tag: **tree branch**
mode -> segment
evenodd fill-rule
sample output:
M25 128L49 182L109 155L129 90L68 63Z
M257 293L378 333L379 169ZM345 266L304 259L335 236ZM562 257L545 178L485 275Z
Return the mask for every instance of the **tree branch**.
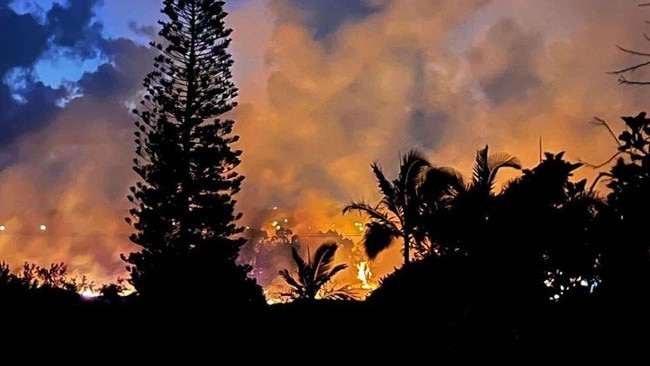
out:
M650 65L650 61L646 61L648 62L645 62L628 67L624 69L608 72L606 73L611 74L620 74L635 70L645 66Z
M618 49L624 52L634 55L641 56L650 57L650 53L645 53L636 51L622 47L618 45L615 45Z

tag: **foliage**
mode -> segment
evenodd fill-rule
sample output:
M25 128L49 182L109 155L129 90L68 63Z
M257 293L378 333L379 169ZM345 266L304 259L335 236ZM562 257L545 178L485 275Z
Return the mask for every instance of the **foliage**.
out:
M297 268L296 273L286 269L279 270L279 274L291 288L290 292L284 295L296 299L303 299L312 300L319 298L346 300L354 298L345 287L340 287L332 286L332 280L335 275L341 271L347 268L346 264L333 265L334 257L339 245L334 242L323 242L316 250L312 258L308 255L307 262L302 258L295 247L292 247L292 256Z
M142 249L121 258L129 264L130 282L143 298L155 298L168 295L170 290L189 287L211 289L216 278L206 268L212 265L224 265L230 269L227 274L216 271L234 281L245 280L251 269L247 266L230 266L236 259L245 239L240 236L244 228L235 223L243 216L235 211L235 194L239 192L243 177L235 170L240 163L241 151L231 147L240 137L232 135L234 120L223 117L236 106L237 88L231 80L233 60L228 52L231 30L225 26L224 2L208 0L164 0L162 12L168 17L159 33L164 43L151 42L159 54L155 57L154 70L144 78L145 93L139 109L133 110L138 118L136 122L136 156L133 168L141 179L132 188L128 198L135 206L126 220L135 230L130 239ZM258 299L262 291L260 287L252 292L223 293L225 301L241 296ZM203 254L217 257L202 258Z
M66 263L53 263L48 267L42 267L33 263L25 262L21 268L16 272L12 272L9 265L5 262L0 262L0 294L10 295L18 298L23 297L29 293L43 292L45 290L59 290L76 295L82 291L93 290L94 286L93 282L88 280L86 276L79 277L69 276Z
M409 254L411 250L415 251L417 258L421 258L432 253L433 247L427 236L427 230L431 231L431 226L425 226L425 220L429 219L434 216L440 206L459 185L459 175L451 169L434 167L418 150L412 150L401 157L398 177L391 181L386 178L379 164L373 163L371 167L376 178L382 198L378 204L374 206L364 202L354 202L344 207L343 214L355 210L368 215L369 221L366 225L363 242L368 256L373 259L381 252L387 248L397 239L401 239L403 243L404 264L410 261ZM425 212L429 213L428 217L423 216Z
M603 283L610 296L624 298L635 295L637 303L639 297L650 298L650 294L645 290L650 284L650 259L649 255L650 243L647 232L647 224L650 220L650 214L648 210L650 206L650 121L644 111L634 116L621 117L625 124L625 130L618 135L619 144L618 151L614 156L616 160L607 172L601 173L606 179L606 185L610 191L607 196L608 220L609 229L603 236L602 251Z

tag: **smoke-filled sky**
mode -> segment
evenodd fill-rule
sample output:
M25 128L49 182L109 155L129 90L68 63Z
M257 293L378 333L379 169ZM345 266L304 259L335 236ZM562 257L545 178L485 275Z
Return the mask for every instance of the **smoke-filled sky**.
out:
M287 226L305 236L332 228L358 242L357 215L341 216L341 208L352 200L376 201L379 195L369 164L378 161L392 178L401 154L413 148L423 151L435 165L453 166L469 175L476 150L488 144L492 151L505 151L519 157L527 168L538 162L540 137L545 151L566 151L566 158L599 163L611 155L617 145L605 129L590 123L595 115L610 122L614 129L621 129L620 117L644 111L650 87L618 85L616 77L606 73L640 61L616 49L617 45L648 52L650 45L643 37L650 8L638 7L636 1L586 0L232 0L227 2L227 25L234 29L231 51L235 61L235 82L241 91L234 117L243 152L240 172L246 177L236 207L245 214L241 224L269 230L269 219L288 219ZM152 0L0 0L0 169L0 223L7 229L0 233L0 259L16 266L27 260L43 265L64 260L71 272L105 284L127 275L119 255L138 249L127 240L131 228L123 221L130 207L125 196L137 177L132 171L134 116L128 112L137 103L143 77L152 69L153 55L146 43L157 34L160 2ZM381 254L373 265L385 273L401 259L397 250ZM581 167L578 175L593 178L594 171Z

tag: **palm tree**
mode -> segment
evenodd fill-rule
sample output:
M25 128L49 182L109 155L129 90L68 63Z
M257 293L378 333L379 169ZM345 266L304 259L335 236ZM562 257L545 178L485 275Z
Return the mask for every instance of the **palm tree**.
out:
M292 247L292 256L297 268L297 272L292 273L289 269L280 269L279 273L286 282L291 288L289 295L295 299L303 299L314 300L318 296L324 298L342 300L347 300L355 298L344 288L332 289L325 294L323 292L324 286L332 281L333 277L339 272L347 268L347 264L340 264L333 266L334 256L339 245L334 242L323 242L316 250L312 259L308 254L307 262L302 258L297 251L296 246Z
M507 153L501 152L490 154L488 152L488 144L482 149L477 151L475 162L473 169L473 176L467 190L479 192L487 196L492 195L497 174L501 168L508 168L521 169L521 164L519 159Z
M386 178L378 163L370 164L376 177L382 198L378 204L374 206L364 202L354 202L344 207L343 214L355 210L368 215L370 220L366 225L363 241L367 256L373 260L381 251L386 249L398 239L402 240L403 246L404 264L409 263L409 253L412 248L419 252L423 251L426 234L423 223L423 213L435 200L434 195L429 194L434 190L427 191L423 189L436 187L439 194L446 192L458 176L447 169L434 167L418 150L412 150L402 156L398 177L391 182ZM429 181L434 178L439 180L437 186Z
M521 169L521 163L517 158L509 154L501 152L490 154L487 144L483 149L477 150L471 181L460 188L450 204L453 211L449 229L457 233L451 235L459 239L460 245L465 247L465 250L487 249L475 246L485 239L486 232L491 213L494 209L495 199L498 195L494 190L497 175L502 168L508 168Z

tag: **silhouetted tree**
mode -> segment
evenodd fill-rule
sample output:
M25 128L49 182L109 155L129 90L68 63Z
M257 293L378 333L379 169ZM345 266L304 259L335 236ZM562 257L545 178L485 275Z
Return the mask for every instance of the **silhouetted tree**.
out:
M490 153L487 144L483 149L477 150L473 167L472 179L463 186L459 187L450 205L451 209L450 216L446 218L444 227L447 231L444 240L448 242L447 247L460 247L464 251L490 251L490 239L488 234L491 217L495 201L501 192L495 192L494 188L499 170L506 168L521 169L521 164L517 158L504 152ZM500 234L506 234L507 230Z
M596 216L604 207L604 203L592 190L586 190L586 179L574 183L570 180L575 170L581 167L583 163L572 163L564 159L564 151L556 154L546 152L542 162L532 169L525 169L522 176L510 182L505 190L501 209L510 212L503 215L508 222L516 224L515 240L509 239L504 242L508 244L504 255L515 254L513 262L521 273L518 278L526 282L527 289L541 288L542 283L546 283L548 290L547 294L554 296L578 288L590 288L597 280L596 267L598 256L598 246L594 239ZM543 297L538 290L539 297Z
M46 307L50 309L57 307L68 307L80 304L80 296L79 292L93 289L94 283L90 281L84 276L80 278L68 275L66 263L53 263L48 267L42 267L33 263L25 262L19 270L12 272L8 264L0 261L0 306L11 306L15 309L28 310L34 307Z
M398 177L391 182L386 178L379 164L375 163L371 165L379 186L382 197L379 203L374 206L364 202L354 202L344 207L343 214L355 210L369 215L369 221L366 225L363 242L368 256L372 259L398 239L402 240L403 246L404 264L409 263L409 254L412 248L421 256L433 248L425 243L427 232L424 223L424 211L433 212L437 209L436 202L449 191L459 176L443 168L434 167L419 151L411 150L401 158Z
M612 234L609 241L603 248L603 286L615 302L630 296L638 297L643 296L647 298L650 284L650 242L647 225L650 220L650 163L650 121L642 111L639 115L623 117L626 129L617 137L620 142L616 156L616 161L609 171L601 174L607 179L607 186L610 190L607 196L607 201L610 211L610 228Z
M142 178L132 189L128 199L135 204L127 221L137 231L129 238L142 249L121 258L129 264L130 282L143 298L155 298L176 293L194 297L211 289L217 290L224 302L257 302L263 299L262 291L253 279L249 279L250 266L233 264L245 239L239 235L244 229L235 223L243 216L235 211L234 195L239 192L243 177L234 170L240 163L241 151L230 148L240 138L232 133L234 121L223 116L236 106L237 88L231 80L233 60L227 50L231 42L231 30L225 26L224 2L211 0L164 0L162 12L169 18L160 22L162 43L151 42L160 53L155 59L154 70L144 78L145 95L139 110L133 110L137 117L135 172ZM229 286L238 282L244 286Z
M339 245L334 242L325 242L316 249L313 258L307 253L308 258L306 262L299 254L295 246L292 247L292 256L297 268L297 272L293 273L288 269L283 269L278 272L291 288L291 293L285 294L295 299L302 299L315 300L317 296L321 298L349 300L354 298L348 290L344 287L339 288L331 287L327 288L326 285L331 284L334 276L341 271L347 268L346 264L333 265L334 257Z

